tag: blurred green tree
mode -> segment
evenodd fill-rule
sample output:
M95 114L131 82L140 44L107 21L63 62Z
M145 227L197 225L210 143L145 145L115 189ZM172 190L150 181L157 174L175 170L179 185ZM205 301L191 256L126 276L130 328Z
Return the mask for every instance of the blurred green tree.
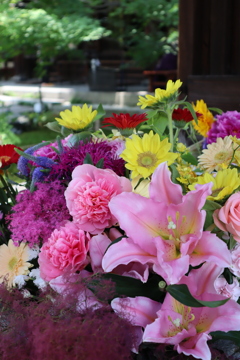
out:
M0 60L4 61L22 53L31 55L36 54L38 61L38 75L42 76L46 67L53 57L66 53L71 57L80 56L80 52L77 48L81 42L95 40L110 34L110 31L101 26L99 20L93 18L91 8L81 1L77 0L38 0L26 2L21 2L14 0L1 0L0 9L0 32L1 36L0 47Z
M105 8L108 16L102 18L102 25L112 31L111 37L117 39L123 49L127 49L127 54L135 60L136 64L144 68L152 65L165 53L171 52L176 54L178 50L178 0L91 0L91 6L97 9L101 9Z

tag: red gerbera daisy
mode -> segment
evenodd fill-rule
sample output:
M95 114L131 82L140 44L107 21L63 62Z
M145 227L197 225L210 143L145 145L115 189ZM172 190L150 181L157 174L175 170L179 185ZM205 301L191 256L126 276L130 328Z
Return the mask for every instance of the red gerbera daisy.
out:
M178 109L174 109L172 116L172 119L177 121L181 121L190 122L193 120L193 117L190 111L186 108L183 109L179 108ZM196 113L197 117L201 116L201 114L197 112Z
M17 163L20 156L14 149L17 148L22 151L23 151L22 149L16 146L11 144L6 144L8 145L0 145L0 168L3 168L13 163Z
M129 113L124 114L124 113L117 114L113 113L113 117L109 117L104 119L103 124L105 126L109 126L113 125L120 129L134 128L141 123L147 120L147 115L146 113L140 114L135 114L131 116Z

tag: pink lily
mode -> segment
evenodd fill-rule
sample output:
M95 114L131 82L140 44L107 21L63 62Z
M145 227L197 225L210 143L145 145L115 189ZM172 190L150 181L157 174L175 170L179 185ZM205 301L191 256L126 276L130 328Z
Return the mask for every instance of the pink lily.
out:
M147 325L143 335L143 341L148 342L165 343L174 345L175 350L186 355L190 355L205 360L211 360L211 354L206 341L211 340L210 332L219 331L240 331L240 305L233 300L230 300L225 304L216 308L207 308L209 307L195 308L187 307L176 300L168 294L167 294L162 306L158 312L157 317L153 323ZM205 263L200 269L192 270L189 275L182 278L180 282L187 285L192 295L199 300L211 301L224 299L224 296L217 294L214 286L214 282L221 273L223 269L213 264Z
M89 252L91 264L92 268L94 272L103 272L102 264L102 260L105 252L107 248L111 243L110 238L104 233L97 235L92 237L89 243ZM149 265L140 263L138 260L136 263L132 257L127 265L123 265L121 264L115 268L112 268L111 271L115 274L132 277L140 280L145 283L148 279L149 273ZM113 241L114 240L123 235L117 230L113 228L114 229L110 229L109 235ZM129 239L123 239L123 241Z
M111 212L117 219L121 227L130 239L124 239L110 247L103 258L103 269L107 272L121 264L127 264L132 260L151 265L153 270L164 278L167 283L178 283L188 270L190 265L196 266L206 261L213 262L219 266L228 267L232 259L225 243L214 234L203 230L205 219L205 211L201 210L208 196L211 192L211 183L197 186L197 190L191 191L185 195L182 195L180 186L173 183L166 163L161 163L154 172L150 186L150 198L146 198L134 193L122 193L112 198L109 204Z

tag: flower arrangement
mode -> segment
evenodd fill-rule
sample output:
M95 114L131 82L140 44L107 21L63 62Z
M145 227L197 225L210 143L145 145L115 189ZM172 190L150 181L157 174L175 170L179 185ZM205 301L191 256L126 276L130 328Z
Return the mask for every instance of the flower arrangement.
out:
M48 127L59 133L55 143L43 142L25 150L7 145L0 146L1 176L1 191L0 300L1 307L0 326L1 331L0 350L1 359L52 359L118 359L227 359L226 355L214 347L216 339L228 339L240 346L240 168L240 113L233 111L223 112L218 109L209 109L202 99L195 104L179 99L181 80L167 82L166 90L157 88L154 95L140 96L138 104L147 113L137 114L116 114L104 119L102 129L92 131L93 122L105 116L101 105L94 111L86 105L61 112L55 123L49 123ZM18 193L8 176L10 163L16 163L23 187ZM108 125L117 128L109 131Z

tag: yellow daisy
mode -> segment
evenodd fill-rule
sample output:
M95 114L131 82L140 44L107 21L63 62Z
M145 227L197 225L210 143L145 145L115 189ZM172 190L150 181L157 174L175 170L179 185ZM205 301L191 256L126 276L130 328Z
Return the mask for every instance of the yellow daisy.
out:
M82 108L79 106L72 106L72 112L68 109L64 111L60 112L61 120L60 118L56 118L59 124L67 128L74 130L81 130L88 126L92 121L98 112L96 110L92 111L92 106L88 107L85 103Z
M166 137L162 142L158 134L153 135L153 131L150 131L149 135L145 133L142 138L136 135L132 135L132 139L128 138L126 140L126 147L120 156L127 162L126 168L132 171L131 176L132 179L140 175L144 178L149 177L154 171L161 162L168 161L169 165L173 163L176 158L177 158L178 154L169 152L171 145Z
M224 197L232 194L240 185L240 177L239 177L237 169L227 169L219 171L218 171L214 177L212 174L206 173L203 175L198 177L195 183L191 185L189 185L189 190L194 190L197 183L198 184L206 184L210 182L212 182L213 183L212 192L211 196L208 196L207 199L212 200L220 200L224 198Z
M233 156L234 148L236 148L236 144L235 146L229 136L228 137L222 138L217 138L217 139L216 143L209 144L206 149L203 150L202 153L198 158L199 166L204 169L208 172L212 172L214 170L220 170L228 167L231 161Z
M207 137L207 134L211 127L214 121L214 119L213 115L208 109L206 103L202 100L198 100L195 106L193 103L193 107L195 111L201 114L202 115L198 117L198 123L195 122L195 119L192 123L196 131L197 130L203 137Z
M166 90L162 89L159 88L155 89L155 96L150 95L146 95L146 97L140 96L139 97L139 102L136 104L142 107L140 108L143 109L147 107L149 107L164 99L168 98L171 95L177 92L177 91L180 87L182 84L183 83L179 80L178 79L175 83L171 80L167 81Z
M4 244L0 246L0 283L5 282L9 288L13 286L14 280L16 276L21 275L27 275L29 272L29 268L33 266L28 261L30 257L30 248L25 243L21 243L19 246L15 246L12 240L9 240L8 245Z

